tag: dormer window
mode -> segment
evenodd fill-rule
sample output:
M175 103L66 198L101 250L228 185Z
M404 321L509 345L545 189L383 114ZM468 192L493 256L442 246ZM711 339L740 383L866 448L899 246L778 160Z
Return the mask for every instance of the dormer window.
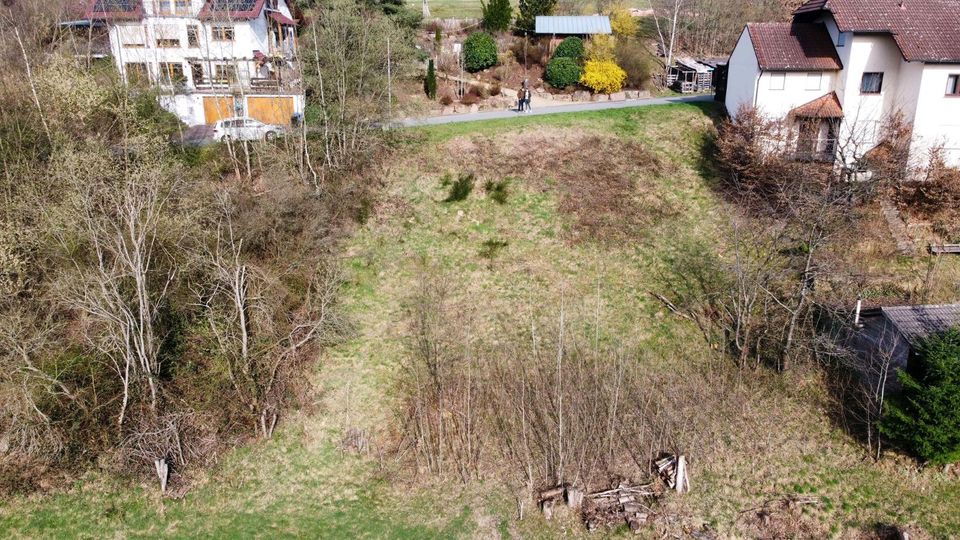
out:
M837 47L840 48L844 47L846 43L846 34L842 32L838 32L837 43Z

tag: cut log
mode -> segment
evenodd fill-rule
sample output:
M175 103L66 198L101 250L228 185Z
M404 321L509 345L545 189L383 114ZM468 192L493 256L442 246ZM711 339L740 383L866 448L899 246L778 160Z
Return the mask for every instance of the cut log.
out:
M565 490L565 486L558 486L556 487L541 491L539 495L539 498L541 501L556 498L563 494Z
M584 492L577 488L572 487L568 487L565 493L566 502L568 507L573 508L580 508L582 505L584 497Z

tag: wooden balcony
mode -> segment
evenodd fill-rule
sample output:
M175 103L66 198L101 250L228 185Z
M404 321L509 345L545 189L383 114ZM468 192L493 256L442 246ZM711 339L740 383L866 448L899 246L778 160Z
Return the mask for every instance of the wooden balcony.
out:
M196 81L193 88L186 86L183 91L195 91L203 93L225 93L223 92L258 94L299 93L303 90L299 79L288 81L283 81L271 78L254 77L244 81L240 81L223 78L204 78Z

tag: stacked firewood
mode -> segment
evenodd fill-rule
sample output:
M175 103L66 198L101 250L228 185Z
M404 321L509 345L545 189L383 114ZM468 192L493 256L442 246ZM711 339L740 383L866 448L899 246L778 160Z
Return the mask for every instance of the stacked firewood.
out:
M614 527L626 522L632 531L637 531L646 523L651 511L645 500L657 496L652 484L630 486L622 481L617 487L606 490L588 494L583 509L583 517L588 530L593 531L603 527Z
M690 489L686 458L682 455L678 456L667 454L656 460L654 464L659 475L669 489L674 490L681 493Z

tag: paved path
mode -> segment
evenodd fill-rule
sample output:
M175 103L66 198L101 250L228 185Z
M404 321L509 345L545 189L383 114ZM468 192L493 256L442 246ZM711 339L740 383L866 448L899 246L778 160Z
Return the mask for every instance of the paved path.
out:
M559 105L535 107L530 113L519 113L513 109L417 118L409 118L396 121L398 125L404 127L435 125L486 120L561 113L627 108L674 103L709 102L714 100L712 95L697 95L693 96L687 96L620 101L569 103Z

